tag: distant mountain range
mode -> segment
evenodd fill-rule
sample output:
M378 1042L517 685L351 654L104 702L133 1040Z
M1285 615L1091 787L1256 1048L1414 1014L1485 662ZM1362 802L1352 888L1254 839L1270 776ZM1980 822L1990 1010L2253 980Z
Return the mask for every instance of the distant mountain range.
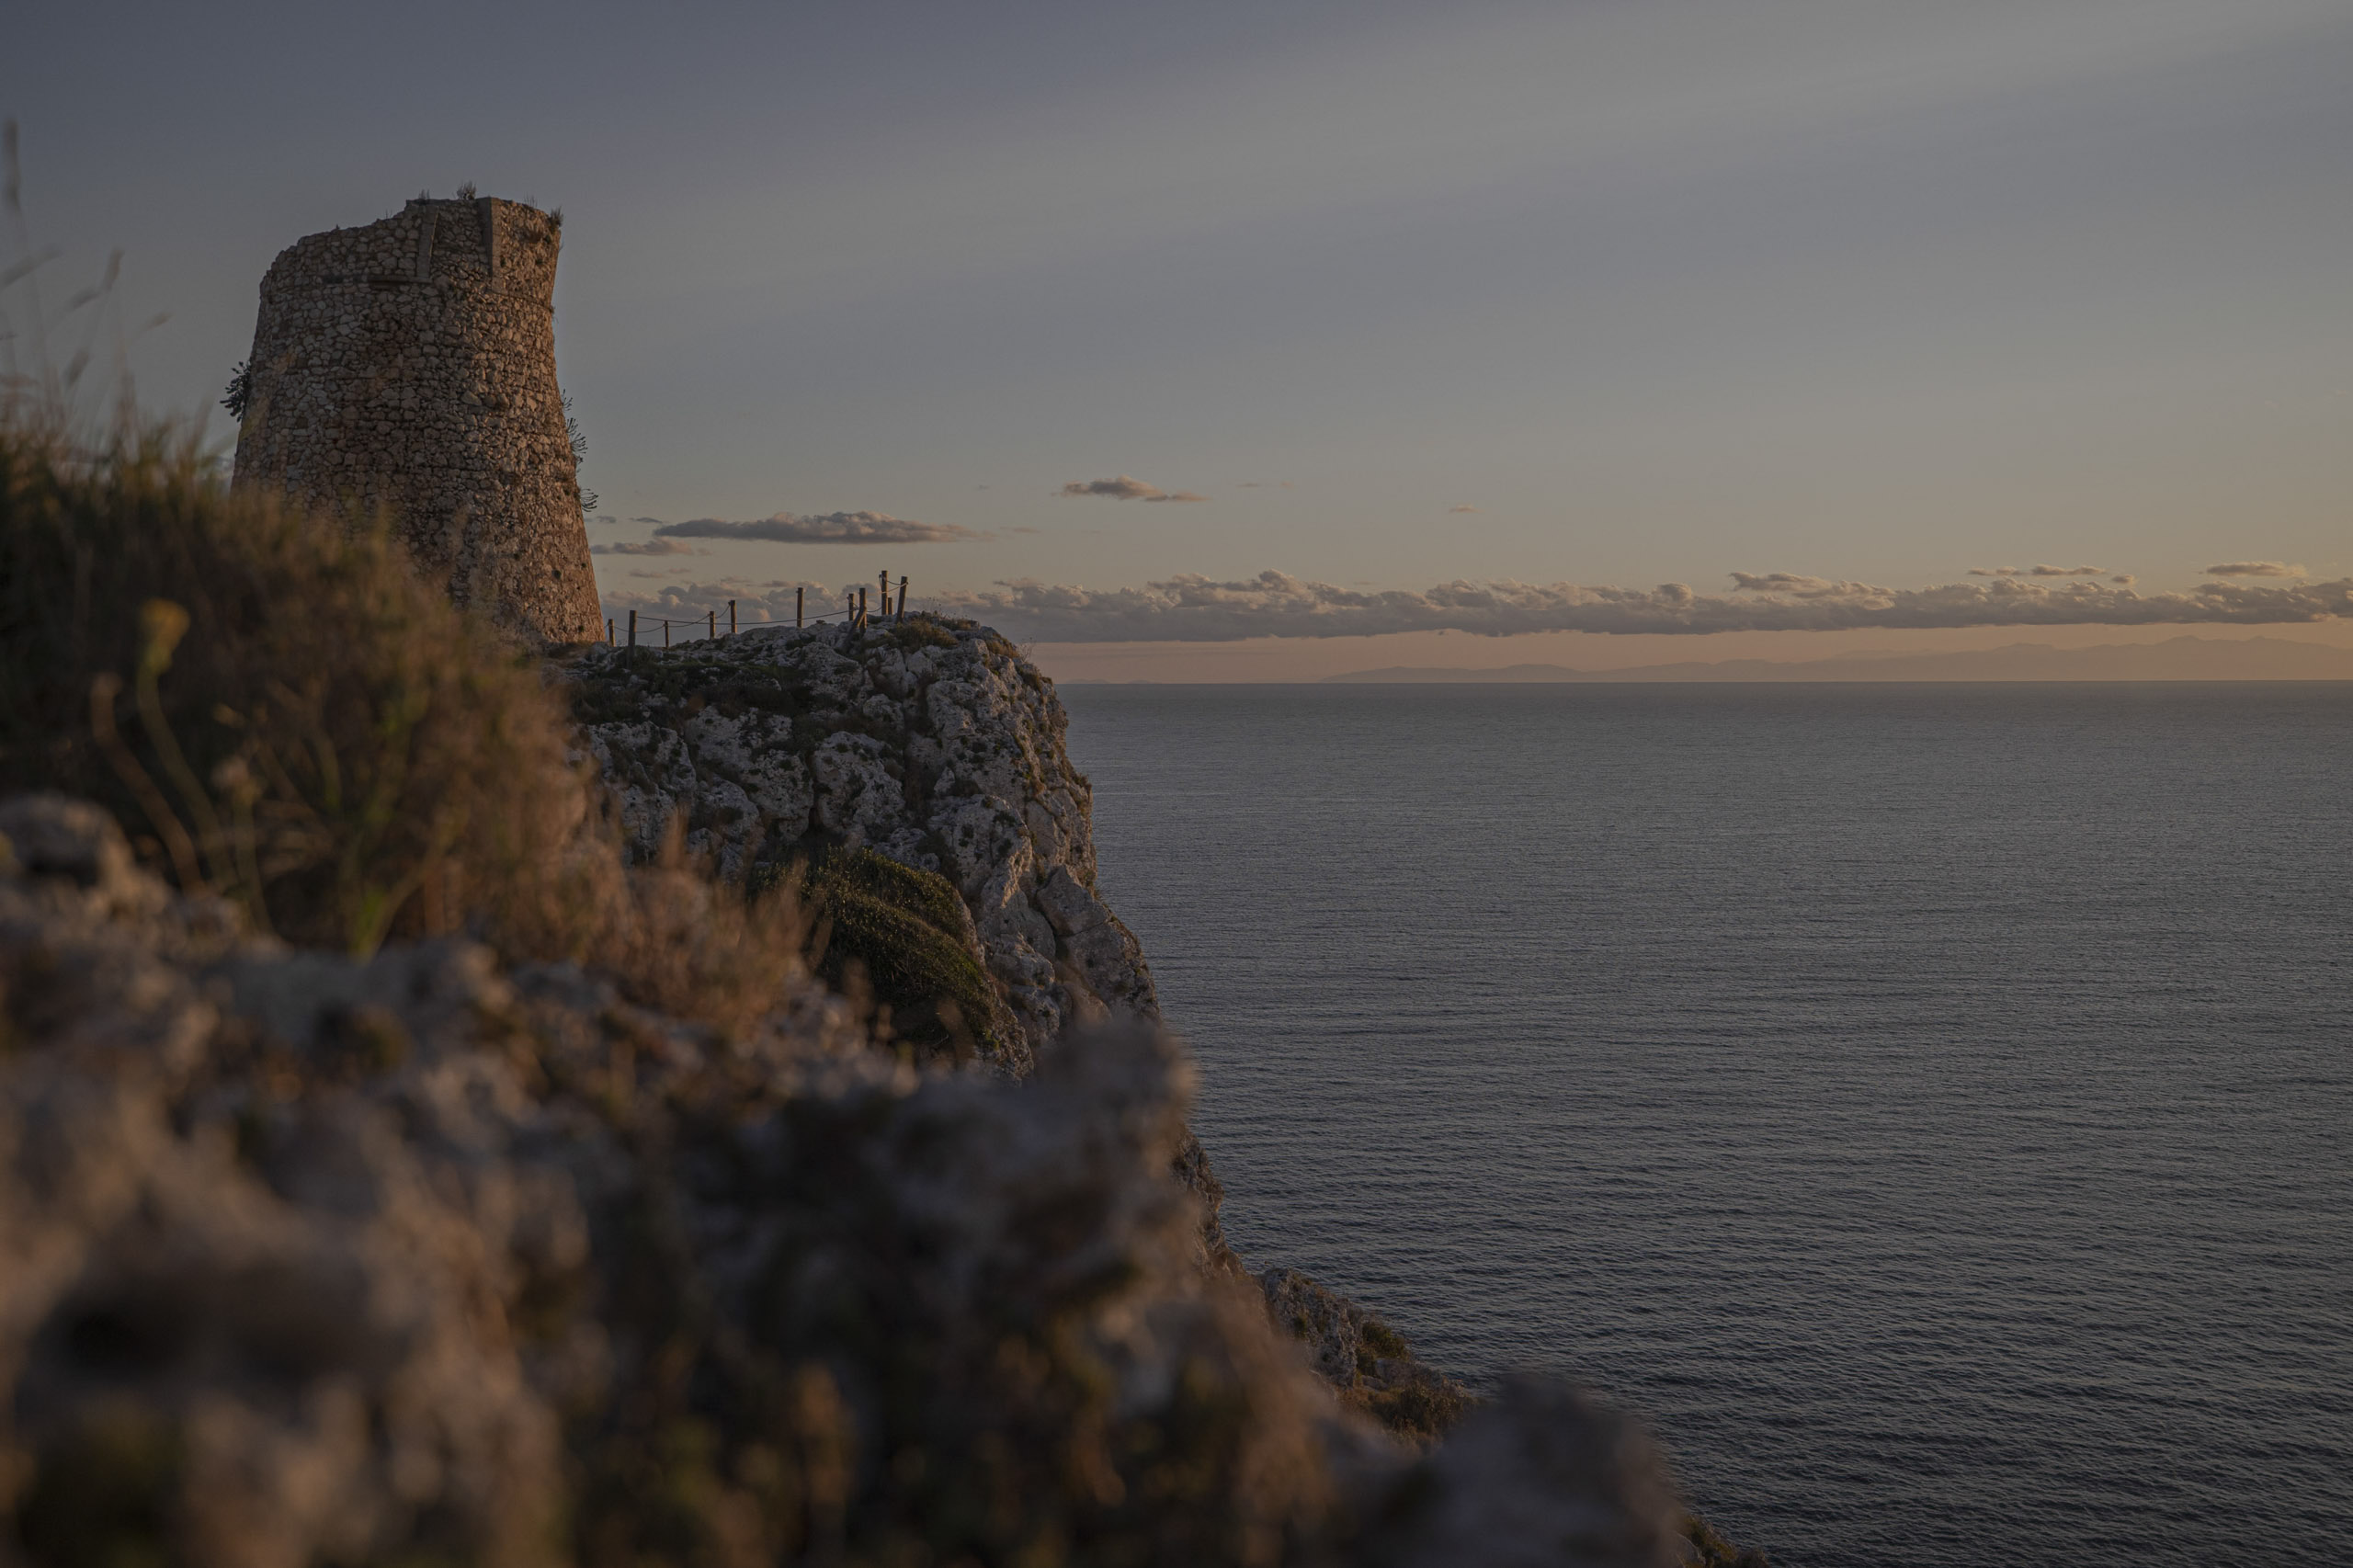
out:
M1498 683L1734 681L2157 681L2353 679L2353 650L2276 638L2213 639L2184 635L2162 642L2109 644L2070 649L2024 642L1986 650L1916 653L1870 651L1810 661L1739 659L1712 662L1694 661L1586 671L1558 665L1522 664L1488 669L1396 666L1324 676L1325 683Z

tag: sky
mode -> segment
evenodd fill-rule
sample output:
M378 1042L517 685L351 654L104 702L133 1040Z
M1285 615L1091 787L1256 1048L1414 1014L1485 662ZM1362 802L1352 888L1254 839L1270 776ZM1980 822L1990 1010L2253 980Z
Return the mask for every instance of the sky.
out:
M984 616L1065 674L1107 678L1276 678L1385 665L1608 664L2255 633L2353 642L2353 11L2343 0L1563 0L1549 4L1066 4L172 6L38 0L6 29L0 111L21 126L26 227L52 301L125 255L110 321L168 320L131 339L128 362L151 409L203 410L250 345L258 278L279 247L465 184L565 211L556 324L560 372L587 434L592 541L608 607L780 613L891 569L918 603Z

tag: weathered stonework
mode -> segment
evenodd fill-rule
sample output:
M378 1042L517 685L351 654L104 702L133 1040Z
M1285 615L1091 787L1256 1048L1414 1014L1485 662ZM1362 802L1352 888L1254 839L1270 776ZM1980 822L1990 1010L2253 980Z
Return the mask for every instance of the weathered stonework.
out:
M486 608L504 624L551 642L595 641L603 630L552 346L552 290L560 244L557 220L527 205L487 199L410 201L400 214L375 223L308 236L280 253L265 276L234 468L237 483L283 488L299 505L390 509L420 570L446 585L454 601Z

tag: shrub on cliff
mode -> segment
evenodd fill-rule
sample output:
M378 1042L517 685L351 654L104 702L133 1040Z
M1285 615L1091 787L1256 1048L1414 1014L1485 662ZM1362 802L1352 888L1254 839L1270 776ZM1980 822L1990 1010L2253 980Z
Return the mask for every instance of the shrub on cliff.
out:
M0 790L52 789L102 801L133 835L144 858L185 891L219 892L243 905L253 924L294 941L369 953L388 938L468 931L514 957L587 959L608 970L638 998L686 1016L738 1024L765 1007L796 959L800 931L788 900L756 911L694 878L626 872L600 797L570 755L570 720L530 656L415 576L381 518L337 524L221 484L192 442L150 428L88 450L60 428L19 419L0 426Z
M888 1007L889 1030L926 1056L1002 1058L1010 1048L993 983L975 958L969 917L953 887L943 877L907 867L866 848L834 848L809 864L801 880L801 906L812 926L811 958L819 975L836 989L867 991L873 1002Z

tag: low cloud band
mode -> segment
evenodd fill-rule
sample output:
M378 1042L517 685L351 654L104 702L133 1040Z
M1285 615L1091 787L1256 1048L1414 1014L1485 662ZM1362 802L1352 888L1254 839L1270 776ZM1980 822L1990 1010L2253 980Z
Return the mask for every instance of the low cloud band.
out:
M1361 592L1271 571L1234 583L1189 574L1137 587L1101 590L1027 580L1004 583L990 591L934 597L944 611L983 619L1017 635L1053 642L1222 642L1267 637L1314 638L1443 631L1494 636L1570 631L1615 634L1702 634L1736 631L2076 625L2281 624L2353 616L2353 578L2279 585L2230 582L2204 584L2191 592L2142 594L2131 587L2073 578L2055 581L2012 578L1904 589L1781 574L1736 575L1743 585L1729 595L1703 595L1680 583L1651 589L1456 581L1424 590Z

